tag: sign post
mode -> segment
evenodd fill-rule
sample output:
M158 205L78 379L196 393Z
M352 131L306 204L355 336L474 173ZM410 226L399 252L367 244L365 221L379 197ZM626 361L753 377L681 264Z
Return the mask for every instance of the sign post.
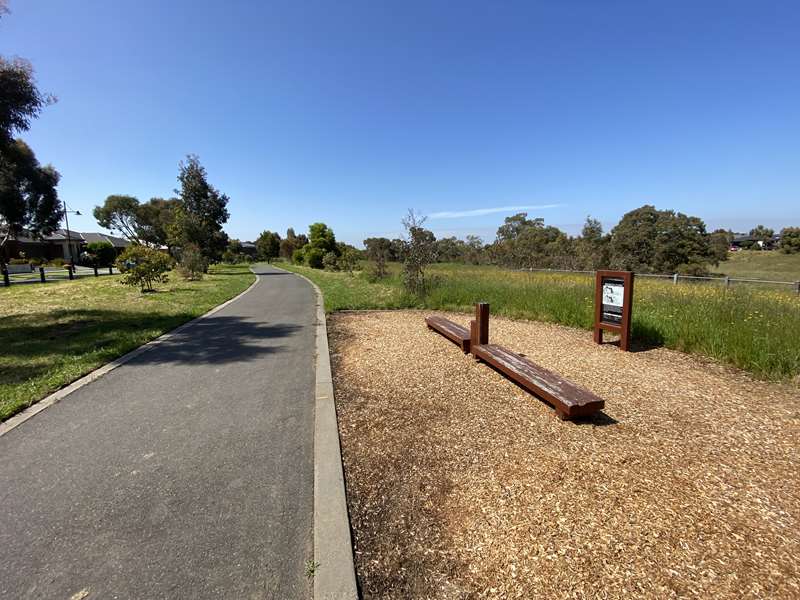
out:
M594 341L601 345L603 341L603 330L620 334L620 350L629 351L634 273L629 271L612 271L602 270L596 272L595 293L595 308Z

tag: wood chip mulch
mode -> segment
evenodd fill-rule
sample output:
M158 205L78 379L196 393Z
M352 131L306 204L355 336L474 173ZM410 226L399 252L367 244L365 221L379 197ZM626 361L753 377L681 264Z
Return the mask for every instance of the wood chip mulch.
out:
M606 399L606 410L590 422L561 422L549 407L425 327L423 311L336 313L329 321L336 399L358 576L364 598L800 598L800 386L759 381L716 363L664 349L624 353L613 345L595 346L589 332L547 324L491 318L490 340L507 346ZM467 326L470 316L439 313Z

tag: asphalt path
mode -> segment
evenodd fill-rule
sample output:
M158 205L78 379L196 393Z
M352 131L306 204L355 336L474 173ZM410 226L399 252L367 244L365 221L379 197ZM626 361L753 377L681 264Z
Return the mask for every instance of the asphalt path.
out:
M312 590L304 569L312 558L315 293L306 280L264 265L255 269L260 280L249 292L209 318L199 320L173 337L77 391L0 438L0 599L210 598L308 598Z

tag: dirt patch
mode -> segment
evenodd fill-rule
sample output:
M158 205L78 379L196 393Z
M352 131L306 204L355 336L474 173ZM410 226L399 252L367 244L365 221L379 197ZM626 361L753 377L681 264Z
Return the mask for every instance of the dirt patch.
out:
M590 422L561 422L549 407L425 327L421 311L335 313L329 323L337 406L358 574L364 598L629 598L633 597L798 598L800 589L800 387L766 383L708 361L664 349L630 353L592 343L591 333L547 324L492 318L490 340L508 346L606 399L606 410ZM466 326L469 316L440 313Z

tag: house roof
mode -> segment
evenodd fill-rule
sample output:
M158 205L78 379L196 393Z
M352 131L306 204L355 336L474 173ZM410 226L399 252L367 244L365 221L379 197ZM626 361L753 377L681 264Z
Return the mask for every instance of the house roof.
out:
M733 242L746 242L750 241L754 242L763 239L761 238L748 235L738 235L733 238ZM780 241L782 235L778 234L775 234L769 238L772 241Z
M79 232L73 230L69 230L69 236L67 234L67 229L57 229L51 234L43 237L44 240L49 241L66 241L69 237L70 241L79 242L83 240L83 235Z
M95 232L85 232L81 234L86 243L105 242L112 244L116 248L126 247L131 244L128 240L107 234Z
M24 232L12 238L16 241L23 243L40 244L44 244L47 242L44 240L35 239L26 233L28 232Z
M116 248L124 248L130 245L129 241L123 238L99 232L78 232L73 230L69 230L69 239L73 244L80 243L106 242L111 244ZM68 238L66 229L57 229L52 234L45 236L40 240L35 239L29 235L29 232L25 231L14 239L20 242L29 243L56 242L54 243L66 242Z
M107 242L106 236L100 233L88 232L82 234L83 238L87 243L102 242Z

